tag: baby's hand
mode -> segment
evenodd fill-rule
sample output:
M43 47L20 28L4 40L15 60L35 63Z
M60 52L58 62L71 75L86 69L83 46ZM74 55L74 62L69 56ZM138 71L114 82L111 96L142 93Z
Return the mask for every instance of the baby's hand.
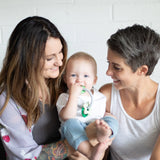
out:
M76 83L75 83L71 85L69 92L69 94L73 94L78 97L81 93L81 92L83 89L83 88L80 84Z

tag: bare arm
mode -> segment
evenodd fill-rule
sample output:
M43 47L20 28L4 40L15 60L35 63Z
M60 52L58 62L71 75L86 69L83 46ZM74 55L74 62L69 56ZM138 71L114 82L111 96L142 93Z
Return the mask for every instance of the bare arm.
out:
M106 84L102 86L99 90L101 93L105 95L107 100L106 101L106 112L110 113L110 109L111 99L111 94L112 84Z
M159 136L156 143L152 153L151 158L150 160L160 160L160 136Z

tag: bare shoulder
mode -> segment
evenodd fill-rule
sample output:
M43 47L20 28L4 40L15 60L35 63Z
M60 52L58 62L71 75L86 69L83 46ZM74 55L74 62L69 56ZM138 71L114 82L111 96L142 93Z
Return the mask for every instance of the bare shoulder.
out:
M105 84L98 90L105 95L107 97L109 97L107 96L111 94L112 84L113 83L107 83L109 84Z
M106 104L106 111L109 112L110 112L111 96L112 84L113 83L109 83L104 85L99 89L100 92L106 96L106 101L107 99Z

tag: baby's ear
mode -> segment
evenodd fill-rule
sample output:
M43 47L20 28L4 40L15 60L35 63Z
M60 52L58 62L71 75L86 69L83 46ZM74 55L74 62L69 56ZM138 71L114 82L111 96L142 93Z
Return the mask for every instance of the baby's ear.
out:
M96 76L95 75L94 84L94 86L97 82L98 77Z

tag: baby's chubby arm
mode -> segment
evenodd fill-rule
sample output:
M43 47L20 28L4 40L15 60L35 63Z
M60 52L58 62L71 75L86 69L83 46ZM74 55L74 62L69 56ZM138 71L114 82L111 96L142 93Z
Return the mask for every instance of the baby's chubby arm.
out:
M72 84L69 89L69 96L68 101L66 105L60 112L60 114L59 114L61 119L65 121L66 120L67 120L71 118L75 118L75 117L77 113L78 95L79 96L83 88L79 84L75 83L76 84Z

